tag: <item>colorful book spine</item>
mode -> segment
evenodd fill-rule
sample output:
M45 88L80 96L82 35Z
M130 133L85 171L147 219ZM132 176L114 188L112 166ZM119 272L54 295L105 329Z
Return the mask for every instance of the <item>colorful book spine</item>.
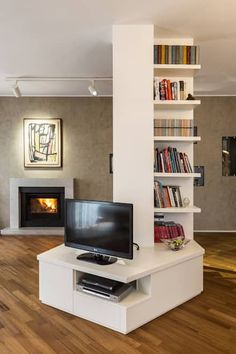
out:
M193 120L191 119L154 119L154 136L184 136L188 137L189 136L193 136L193 131L194 129L193 124Z
M197 46L175 45L154 45L154 64L181 64L192 65L199 64L199 47Z
M188 157L186 153L180 152L177 151L177 149L172 147L167 147L169 148L164 148L161 152L157 147L154 151L154 154L156 154L156 156L154 156L154 172L176 173L191 173L194 171L193 170Z
M154 222L154 241L157 242L161 242L162 239L170 239L178 237L185 237L185 235L184 230L182 225L178 223L176 223L172 221L166 222L157 220L155 221Z
M154 88L153 86L154 92L154 100L176 100L180 99L181 100L185 100L187 95L186 94L186 84L187 83L182 80L177 82L171 82L170 80L166 79L159 80L156 76L154 79Z
M154 206L158 208L179 207L183 207L182 197L181 194L180 190L180 186L165 186L159 181L154 181Z

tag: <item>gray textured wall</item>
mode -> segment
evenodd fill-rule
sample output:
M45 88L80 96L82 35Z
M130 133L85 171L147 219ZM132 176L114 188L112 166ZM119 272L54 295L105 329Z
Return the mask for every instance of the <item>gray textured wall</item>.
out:
M75 178L75 193L76 197L82 198L106 200L112 200L112 175L109 174L109 155L112 151L112 98L106 98L8 98L0 97L0 228L9 226L9 178L14 177L37 178L64 178L71 177ZM36 170L24 169L23 156L23 118L61 118L63 121L63 168L56 170Z
M222 177L222 153L221 148L222 140L222 136L236 136L236 97L203 97L201 106L195 110L195 123L198 127L198 134L202 137L202 141L195 146L195 165L201 165L205 166L205 187L195 187L195 204L203 209L201 214L195 214L195 230L236 230L236 177Z
M112 150L112 98L22 98L21 99L0 97L0 228L9 225L9 177L51 177L56 178L75 177L75 189L76 197L92 199L112 200L112 177L109 173L108 155ZM203 140L195 146L195 165L205 165L205 187L195 187L195 204L203 209L201 214L195 214L195 230L236 230L236 177L222 177L221 154L221 136L236 136L236 97L202 97L202 105L195 111L195 122L198 127L198 131ZM23 118L63 118L63 168L56 170L36 170L24 169L23 162Z

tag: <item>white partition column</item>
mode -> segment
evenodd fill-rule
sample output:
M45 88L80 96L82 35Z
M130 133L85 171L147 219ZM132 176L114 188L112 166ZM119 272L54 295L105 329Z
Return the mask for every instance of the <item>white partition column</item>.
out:
M153 142L151 138L153 134L153 57L154 29L153 25L115 25L113 28L113 171L113 197L114 201L134 203L134 240L143 246L154 246L154 238L153 181Z

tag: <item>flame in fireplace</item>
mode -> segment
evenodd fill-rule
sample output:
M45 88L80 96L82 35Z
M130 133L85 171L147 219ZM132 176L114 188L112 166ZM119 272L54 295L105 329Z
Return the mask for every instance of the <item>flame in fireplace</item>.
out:
M31 212L34 213L57 213L58 206L57 202L57 198L35 198L31 199Z

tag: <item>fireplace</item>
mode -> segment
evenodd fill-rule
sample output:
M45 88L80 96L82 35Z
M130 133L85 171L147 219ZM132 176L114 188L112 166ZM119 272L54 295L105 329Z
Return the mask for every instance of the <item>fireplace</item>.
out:
M65 191L64 187L19 187L20 197L20 227L60 227L64 226L64 207Z

